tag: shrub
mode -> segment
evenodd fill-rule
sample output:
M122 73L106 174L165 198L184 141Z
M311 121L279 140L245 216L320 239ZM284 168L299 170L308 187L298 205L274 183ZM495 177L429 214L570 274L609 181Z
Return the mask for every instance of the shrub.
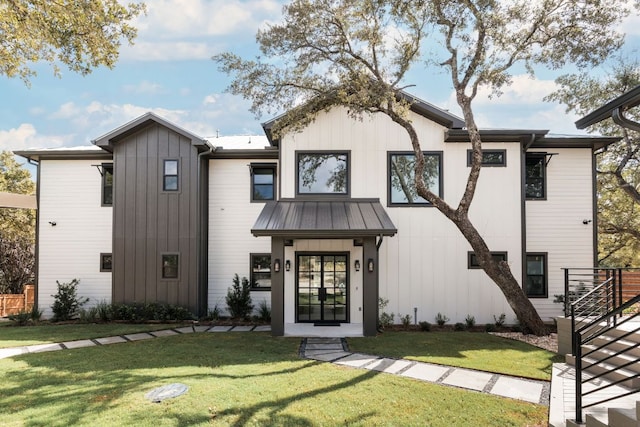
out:
M425 321L420 321L419 323L421 331L428 332L431 330L431 325L429 322Z
M401 316L399 316L404 329L409 329L409 328L411 324L411 317L408 313L407 315Z
M241 282L237 272L232 280L233 284L231 288L229 288L226 298L226 304L232 318L238 318L245 319L249 317L254 307L251 302L250 289L250 285L247 278L243 277Z
M88 323L95 323L98 319L98 311L97 307L91 307L93 308L85 309L80 309L79 312L79 319L81 322Z
M435 320L438 325L441 326L445 325L450 319L445 315L443 315L439 311L435 317Z
M488 332L495 332L496 330L496 326L493 324L489 323L485 325L485 331Z
M384 310L388 304L388 299L383 298L379 297L378 301L379 315L379 328L384 329L389 327L394 324L394 313L388 313L384 311Z
M270 322L271 320L271 310L266 301L262 300L259 305L258 310L258 319L264 322Z
M97 313L97 317L100 321L105 322L109 322L113 317L112 309L112 305L104 301L100 301L96 306Z
M42 315L42 311L37 309L34 304L30 310L23 310L18 313L14 314L8 315L8 319L20 326L25 326L28 324L36 324L39 322Z
M463 323L459 322L457 323L455 323L454 328L455 331L464 331L465 329L465 325Z
M467 329L470 329L474 327L475 325L475 317L470 315L467 315L465 319L465 322Z
M90 299L88 298L79 298L77 295L77 287L80 281L74 278L70 283L63 283L56 281L58 287L58 291L56 295L52 295L54 298L54 302L52 308L54 314L53 321L62 321L74 319L78 316L80 308Z
M497 319L495 315L493 316L494 320L494 325L495 323L496 328L500 328L504 325L506 318L506 317L505 313L501 313L499 317Z
M220 317L220 310L217 304L216 304L213 309L209 309L207 313L206 319L209 320L218 320Z

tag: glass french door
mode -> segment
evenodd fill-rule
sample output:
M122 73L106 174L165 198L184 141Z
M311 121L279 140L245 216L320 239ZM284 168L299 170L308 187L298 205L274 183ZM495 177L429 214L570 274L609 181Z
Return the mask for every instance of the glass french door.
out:
M297 299L296 314L298 322L331 323L349 322L348 311L348 254L342 253L322 253L320 254L297 254L296 301Z

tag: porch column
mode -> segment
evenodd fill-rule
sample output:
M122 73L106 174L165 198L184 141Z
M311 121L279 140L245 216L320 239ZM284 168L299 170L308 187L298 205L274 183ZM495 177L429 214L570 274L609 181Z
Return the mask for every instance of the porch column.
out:
M272 269L271 280L271 331L273 336L284 336L284 247L284 238L280 237L271 237L271 244ZM280 260L280 272L275 272L273 268L276 259Z
M363 264L362 268L363 272L363 336L375 336L377 333L378 311L379 279L378 270L379 272L378 253L376 247L375 237L367 237L363 239ZM369 259L373 259L374 267L373 272L369 272L368 263Z

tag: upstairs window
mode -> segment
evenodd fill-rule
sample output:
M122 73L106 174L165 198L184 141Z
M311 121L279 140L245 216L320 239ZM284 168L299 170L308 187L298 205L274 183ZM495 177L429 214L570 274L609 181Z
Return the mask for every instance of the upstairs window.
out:
M546 153L526 153L526 160L525 195L526 199L546 199Z
M112 206L113 202L113 163L107 164L102 164L102 206Z
M251 183L252 187L251 200L253 202L259 202L271 200L275 200L275 165L265 165L251 164Z
M482 150L482 167L506 167L506 150L502 149L490 149L488 150ZM470 167L472 162L472 150L467 150L467 166Z
M416 189L415 182L415 162L416 160L414 152L393 152L388 154L388 168L389 184L388 205L393 206L431 206L431 203L419 196ZM442 197L443 190L442 175L442 153L438 152L424 152L425 164L423 177L426 185L429 190L440 197Z
M296 192L300 195L349 195L349 152L297 152L297 187Z
M178 191L179 187L179 175L178 159L172 159L170 160L164 160L163 167L163 191Z
M100 271L103 272L111 272L112 270L112 254L110 253L101 253L100 256Z

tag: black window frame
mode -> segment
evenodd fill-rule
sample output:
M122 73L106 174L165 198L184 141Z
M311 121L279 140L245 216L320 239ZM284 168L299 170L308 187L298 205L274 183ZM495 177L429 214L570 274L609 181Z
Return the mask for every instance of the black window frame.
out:
M525 263L524 270L525 274L524 289L525 293L528 298L548 298L548 252L527 252L525 258ZM544 292L541 294L529 294L529 276L542 277L543 281ZM529 257L542 257L543 263L543 273L534 275L529 273L528 268L529 261Z
M252 291L271 291L271 283L273 271L272 270L271 253L250 253L250 285ZM269 257L269 259L265 266L269 269L268 275L269 273L270 287L262 286L255 286L258 284L258 280L256 277L257 274L265 274L265 271L255 272L254 269L254 259L258 257Z
M482 167L507 167L507 153L506 149L482 149ZM485 154L490 154L493 153L497 153L502 154L502 162L496 163L487 162L485 158ZM472 156L473 150L469 149L467 151L467 167L470 167L472 162Z
M166 252L161 254L160 262L161 272L161 280L179 280L180 276L180 254L176 252ZM167 274L167 270L170 266L165 265L165 259L168 257L176 257L175 268L175 273L171 275Z
M180 162L178 158L169 158L167 159L163 159L162 168L162 186L163 192L169 192L174 193L180 191ZM167 174L167 164L170 162L175 162L176 166L176 174ZM176 181L176 188L167 188L167 179L175 177Z
M112 253L100 253L100 272L112 272L113 270L113 260ZM108 256L110 259L107 265L105 262L105 260Z
M250 192L251 190L250 199L251 203L264 203L270 201L276 200L277 196L277 165L272 163L253 163L250 165L251 185ZM272 198L263 198L263 199L255 197L256 193L256 186L263 186L265 187L270 185L272 188ZM255 181L255 177L258 175L267 175L260 173L255 173L258 171L265 171L269 170L272 176L272 184L257 184Z
M526 200L546 200L547 196L547 161L546 163L547 153L539 152L527 152L525 155L525 187L524 191ZM541 164L541 176L530 176L529 171L529 160L534 159ZM531 195L528 190L530 182L534 180L541 182L541 195Z
M387 154L387 207L433 207L433 204L428 201L420 202L396 202L392 201L392 157L400 155L405 156L410 155L415 156L414 151L389 151ZM438 190L438 196L443 199L444 195L443 151L423 151L423 155L428 156L437 156L438 160L439 175Z
M480 265L474 252L469 250L467 258L467 269L481 269ZM492 258L499 258L498 261L503 261L508 262L508 251L491 251Z
M113 206L113 163L102 163L101 167L102 167L101 193L101 206L106 207ZM110 186L107 182L109 176L111 177L111 181ZM108 194L110 197L110 202L108 202L106 198ZM110 189L107 191L108 187Z
M351 193L351 150L295 150L295 164L296 168L295 175L295 191L296 197L337 197L349 197ZM346 175L345 192L322 192L318 193L306 192L300 192L300 155L316 155L320 156L327 155L346 156Z

